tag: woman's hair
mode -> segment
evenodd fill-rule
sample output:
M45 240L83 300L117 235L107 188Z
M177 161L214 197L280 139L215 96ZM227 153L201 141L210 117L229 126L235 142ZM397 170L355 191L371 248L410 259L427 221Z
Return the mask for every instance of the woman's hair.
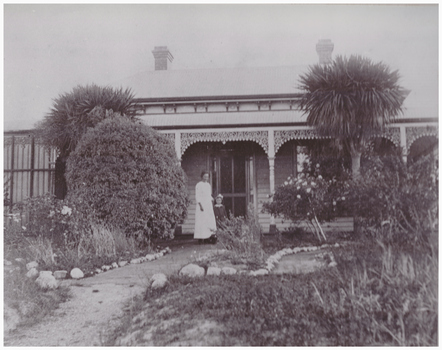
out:
M204 175L207 174L209 175L209 172L207 171L202 171L201 173L201 177L202 179Z

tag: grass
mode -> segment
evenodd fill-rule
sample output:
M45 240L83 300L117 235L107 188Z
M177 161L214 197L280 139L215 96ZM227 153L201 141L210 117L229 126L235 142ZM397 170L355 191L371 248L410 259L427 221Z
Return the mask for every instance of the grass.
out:
M6 304L17 311L20 317L20 321L19 326L29 326L39 322L43 318L57 308L59 304L69 299L70 295L69 289L65 287L60 287L54 290L42 289L32 280L25 276L26 270L24 267L11 273L6 271L4 275L4 299Z
M386 246L379 242L364 242L353 246L352 250L345 248L334 249L334 255L338 264L336 268L303 275L271 275L258 277L242 276L209 276L195 279L172 276L167 286L162 290L147 289L145 296L134 301L128 314L116 331L105 340L105 345L202 345L191 337L199 332L206 335L207 345L230 346L372 346L380 345L397 346L437 346L437 254L435 250L393 246Z

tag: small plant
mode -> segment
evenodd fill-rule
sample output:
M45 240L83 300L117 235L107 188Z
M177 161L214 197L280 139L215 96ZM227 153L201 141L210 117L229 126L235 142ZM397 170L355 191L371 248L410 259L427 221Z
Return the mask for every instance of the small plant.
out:
M262 228L259 225L257 216L254 212L253 207L248 207L248 215L245 217L235 217L231 216L220 224L217 231L218 241L223 247L234 254L234 260L247 262L248 264L255 265L261 265L264 261L264 252L261 245Z

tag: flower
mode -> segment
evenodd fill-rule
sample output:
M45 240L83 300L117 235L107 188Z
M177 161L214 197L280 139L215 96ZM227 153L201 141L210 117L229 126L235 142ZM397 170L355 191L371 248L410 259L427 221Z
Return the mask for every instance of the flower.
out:
M55 215L55 211L50 211L50 213L48 217L50 218L54 216Z
M312 181L311 184L311 186L316 186L316 183Z
M300 199L301 199L301 197L298 193L297 198Z
M24 226L21 227L23 228L21 229L26 230L26 227Z
M345 199L345 197L342 197L343 202Z
M307 188L306 192L309 193L311 192L311 188Z
M285 180L284 185L288 185L288 182L286 181Z
M301 184L304 186L308 185L307 184L307 181L306 181Z
M322 179L322 176L320 175L319 174L318 179Z
M300 186L297 186L297 190L301 189L300 188Z
M320 166L319 162L318 164L317 162L316 167L319 168Z
M336 201L333 201L333 205L335 206L336 205Z
M69 215L73 214L72 213L72 209L66 206L63 206L61 213L64 215L68 214Z

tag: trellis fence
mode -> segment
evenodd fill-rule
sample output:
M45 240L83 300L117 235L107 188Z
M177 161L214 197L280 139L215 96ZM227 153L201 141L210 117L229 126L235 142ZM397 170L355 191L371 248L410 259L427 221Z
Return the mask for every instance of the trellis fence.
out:
M14 204L22 201L28 198L42 195L46 193L54 193L55 187L54 175L55 173L55 163L57 155L56 151L44 147L39 140L30 130L26 132L5 132L4 137L4 202L5 208L11 208Z

